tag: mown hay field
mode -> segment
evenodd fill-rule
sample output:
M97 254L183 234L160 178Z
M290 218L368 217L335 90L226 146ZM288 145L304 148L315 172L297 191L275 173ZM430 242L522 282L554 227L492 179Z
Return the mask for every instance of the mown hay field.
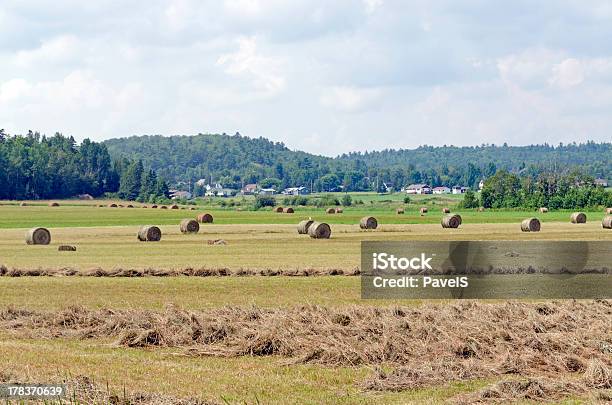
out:
M548 400L557 403L593 403L608 383L610 364L592 363L589 356L605 359L612 337L601 327L610 316L609 300L573 308L566 306L516 307L527 315L505 316L515 310L500 302L476 306L491 323L510 322L504 328L474 327L461 332L461 339L444 325L427 326L439 311L431 301L361 301L359 277L348 275L319 275L306 278L305 274L354 273L358 266L361 240L612 240L612 232L601 228L602 212L587 212L588 224L569 224L569 212L552 212L540 215L530 212L459 211L464 223L457 229L442 229L437 208L421 218L412 207L403 216L390 209L347 208L343 214L325 215L323 209L296 209L296 214L278 214L271 211L126 209L60 204L61 207L1 205L0 214L0 285L0 381L87 381L87 386L99 387L95 397L102 402L110 402L112 394L135 403L141 392L153 397L143 403L184 403L179 399L193 397L213 403L342 403L346 404L471 402L497 395L524 403ZM441 379L424 368L405 368L414 364L394 357L398 346L381 316L399 329L404 328L426 348L431 338L441 351L447 338L452 344L467 343L444 354L462 365L458 368L440 367L450 375ZM328 354L356 351L355 346L347 344L353 337L350 320L359 318L361 323L354 331L368 331L357 354L363 358L387 359L354 364L346 360L330 363L319 352L306 353L305 338ZM22 276L28 272L70 274L76 272L124 275L141 274L133 270L167 273L196 271L205 274L232 274L224 277L156 276L132 277ZM525 338L533 332L532 365L500 357L508 343ZM331 240L316 240L297 233L297 222L310 216L331 224ZM198 234L181 234L180 220L204 211L213 213L214 224L201 224ZM93 319L110 320L134 312L139 327L131 331L131 322L119 321L108 336L87 323ZM33 225L50 228L51 245L26 245L25 231ZM163 234L161 242L139 242L135 236L142 224L159 225ZM164 341L177 335L172 328L198 341L197 352ZM542 220L542 232L522 233L520 220L536 215ZM234 339L259 344L239 355L224 352ZM237 322L197 321L198 317L217 319L217 312L243 314ZM358 222L365 215L375 216L380 224L376 230L360 230ZM540 363L540 351L549 364L544 380L530 368ZM471 303L443 312L469 318ZM324 317L319 321L299 322L307 313ZM76 252L58 252L58 245L76 245ZM523 329L508 338L502 332L515 326ZM184 323L183 310L198 311ZM265 276L279 271L300 276ZM296 334L281 341L273 338L289 332ZM515 371L488 373L503 366ZM404 356L421 357L421 353L397 352ZM333 326L315 333L322 322ZM282 325L291 318L294 332ZM424 323L412 323L419 312ZM597 324L581 321L581 317L597 320ZM572 357L580 347L583 357ZM370 331L362 325L377 323ZM393 317L406 315L406 323ZM225 244L208 244L221 239ZM449 318L448 328L456 324Z

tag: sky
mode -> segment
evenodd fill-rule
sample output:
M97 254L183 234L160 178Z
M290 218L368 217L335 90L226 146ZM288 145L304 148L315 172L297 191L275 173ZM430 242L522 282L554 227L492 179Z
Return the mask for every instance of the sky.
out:
M346 152L436 145L525 144L612 141L612 3L607 1L509 1L269 0L82 1L78 0L32 1L1 0L0 5L0 127L13 134L36 130L47 134L58 133L96 140L146 134L236 133L283 142L290 148L331 156Z

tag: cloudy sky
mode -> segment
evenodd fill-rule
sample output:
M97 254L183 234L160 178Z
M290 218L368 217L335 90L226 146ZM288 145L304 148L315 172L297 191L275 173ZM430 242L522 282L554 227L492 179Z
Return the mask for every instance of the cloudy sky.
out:
M264 137L285 142L290 148L331 155L348 151L450 144L467 145L486 143L530 144L612 139L612 3L605 1L508 1L270 0L83 1L79 0L27 1L2 0L0 7L0 127L13 134L31 129L49 133L58 132L99 140L138 134L186 134L222 132Z

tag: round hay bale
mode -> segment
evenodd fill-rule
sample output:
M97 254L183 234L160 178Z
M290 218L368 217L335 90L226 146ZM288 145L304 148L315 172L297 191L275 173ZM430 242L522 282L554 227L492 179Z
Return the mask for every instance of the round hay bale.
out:
M457 228L461 225L462 221L462 219L460 215L456 214L450 214L443 217L442 216L441 224L443 228Z
M139 230L137 236L138 240L143 241L160 241L162 236L161 230L157 226L147 225L143 225Z
M336 213L336 209L334 208L329 208L325 210L326 214L334 214Z
M60 206L59 203L55 202L52 202L47 205L50 207L58 207Z
M295 212L293 208L291 207L287 207L284 209L284 213L289 213L291 214Z
M360 228L363 229L376 229L378 225L376 218L369 216L367 216L360 219Z
M194 207L190 207L189 210L196 210L196 208Z
M175 204L174 204L170 206L170 209L179 209L179 206Z
M127 208L133 208L135 207L131 204L129 204L128 203Z
M23 202L22 201L19 205L22 207L23 207L27 206L27 203Z
M485 210L485 208L484 207L480 207L476 210L479 212L484 212Z
M158 206L154 204L152 205L151 206L152 209L157 209L158 207Z
M211 214L207 213L200 213L202 214L198 214L196 218L198 222L203 223L213 223L213 217Z
M602 221L602 227L606 229L612 229L612 216L608 215L609 216L605 216Z
M51 236L49 230L45 228L40 227L36 228L32 228L26 232L26 243L29 245L48 245L51 240Z
M298 233L299 234L308 234L308 231L309 227L316 221L310 220L304 220L300 222L299 222L297 227Z
M426 214L428 212L428 208L426 207L421 207L420 210L420 214Z
M405 213L405 209L400 207L401 208L397 208L396 210L396 214L399 215L400 215Z
M76 246L66 245L61 245L59 246L58 247L58 251L75 251L77 250Z
M534 217L535 218L529 218L522 221L521 226L521 230L524 232L539 232L541 228L540 220Z
M198 221L194 219L182 219L180 223L180 231L183 233L195 233L199 232L200 227Z
M335 213L343 213L343 209L341 208L336 208L335 211Z
M168 207L164 205L162 205L158 207L160 208L158 209L168 209Z
M539 210L540 213L548 213L548 211L549 211L547 207L540 207Z
M98 203L97 207L101 208L105 206L103 204L99 204Z
M331 235L331 229L329 225L325 223L313 222L308 228L308 234L311 238L318 239L329 239Z
M575 212L571 214L570 218L570 222L576 224L586 223L587 221L587 217L585 213L581 212Z
M273 208L273 212L279 213L283 213L284 209L283 211L283 207L280 206L278 207Z
M142 208L148 208L148 206L147 205L143 205L143 206L140 207Z
M447 214L449 214L451 212L450 208L446 207L442 208L442 213Z
M124 208L124 205L120 204L118 204L119 209L120 208Z
M605 210L606 215L608 215L612 214L612 208L606 208L606 212Z

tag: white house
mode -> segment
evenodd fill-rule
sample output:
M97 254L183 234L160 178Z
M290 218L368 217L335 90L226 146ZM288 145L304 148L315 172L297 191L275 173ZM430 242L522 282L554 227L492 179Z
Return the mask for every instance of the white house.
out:
M454 186L453 186L452 190L452 194L462 194L466 192L469 188L470 187Z
M439 187L434 187L432 191L433 194L447 194L451 193L451 189L449 187L443 186L437 186Z
M430 186L426 184L410 184L405 190L407 194L431 194L432 190Z
M308 188L301 186L299 187L293 187L287 188L283 190L282 194L287 195L292 195L296 196L301 195L305 195L310 194L310 192Z
M594 184L597 186L608 187L608 183L607 180L600 178L598 178L594 180Z
M478 185L479 190L482 190L484 186L484 179L480 180L480 181Z
M241 193L244 195L251 195L255 194L257 188L257 184L247 184L242 188Z

